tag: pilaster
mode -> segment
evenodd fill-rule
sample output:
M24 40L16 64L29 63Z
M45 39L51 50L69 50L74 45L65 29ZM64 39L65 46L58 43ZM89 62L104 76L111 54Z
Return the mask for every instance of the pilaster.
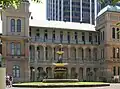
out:
M84 67L83 70L83 80L86 80L86 67Z
M43 46L44 54L44 61L46 61L46 46Z

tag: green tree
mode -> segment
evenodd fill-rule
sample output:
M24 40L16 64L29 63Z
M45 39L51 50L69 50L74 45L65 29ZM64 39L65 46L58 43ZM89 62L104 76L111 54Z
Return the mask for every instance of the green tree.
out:
M114 5L120 1L120 0L100 0L98 1L102 4L108 2L112 5Z
M0 0L0 7L3 9L8 8L6 7L13 6L16 10L17 8L21 3L21 2L26 1L29 1L27 0ZM42 1L40 0L30 0L36 3L40 3Z

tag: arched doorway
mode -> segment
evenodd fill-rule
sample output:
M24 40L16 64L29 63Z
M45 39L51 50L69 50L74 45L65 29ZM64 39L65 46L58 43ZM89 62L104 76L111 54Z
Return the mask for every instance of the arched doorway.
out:
M30 81L35 81L35 68L34 67L30 67Z
M76 73L76 68L72 67L71 70L71 78L73 79L77 78Z
M51 67L47 67L46 69L47 77L45 78L49 78L47 79L52 78L52 68Z
M82 81L83 81L83 68L79 68L79 80Z
M44 73L44 71L42 67L38 67L37 70L38 72L37 77L37 81L41 81L44 77L43 71Z

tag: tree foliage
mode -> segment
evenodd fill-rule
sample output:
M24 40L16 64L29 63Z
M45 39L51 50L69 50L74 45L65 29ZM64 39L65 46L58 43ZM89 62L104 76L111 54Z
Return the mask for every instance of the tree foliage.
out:
M120 0L100 0L98 1L102 4L103 3L108 3L112 5L114 5L118 3L119 1L120 3Z
M21 3L21 2L26 1L29 1L27 0L0 0L0 7L3 9L8 8L6 7L13 6L16 10L17 8ZM36 3L40 3L42 1L40 0L30 0Z

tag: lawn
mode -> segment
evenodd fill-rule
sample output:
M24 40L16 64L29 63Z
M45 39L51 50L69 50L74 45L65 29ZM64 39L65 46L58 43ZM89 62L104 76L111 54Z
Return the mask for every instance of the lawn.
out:
M103 82L71 82L57 83L50 83L36 82L32 82L28 83L18 83L13 85L38 85L36 86L41 85L72 85L70 84L75 85L92 85L90 84L94 85L101 84L106 84Z

